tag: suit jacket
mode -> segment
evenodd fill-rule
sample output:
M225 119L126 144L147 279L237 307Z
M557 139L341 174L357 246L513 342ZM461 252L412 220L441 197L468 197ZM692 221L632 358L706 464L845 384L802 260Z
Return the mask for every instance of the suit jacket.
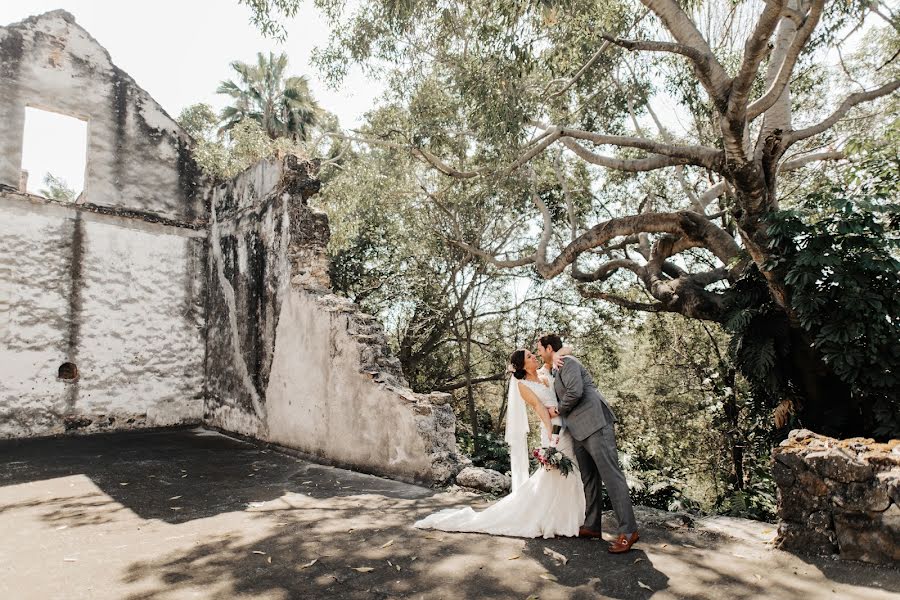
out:
M566 427L575 439L581 441L605 426L616 422L616 419L606 400L597 388L591 376L580 362L572 356L566 356L554 380L554 387L559 404L558 411L565 420Z

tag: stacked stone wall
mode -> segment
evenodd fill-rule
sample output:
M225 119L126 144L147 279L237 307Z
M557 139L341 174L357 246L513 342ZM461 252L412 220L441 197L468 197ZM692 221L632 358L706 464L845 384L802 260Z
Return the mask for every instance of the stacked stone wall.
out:
M894 563L900 560L900 439L878 444L873 439L859 438L838 440L819 435L806 430L795 430L773 453L773 473L779 492L778 510L780 521L777 543L781 548L807 554L837 555L841 558L876 563Z

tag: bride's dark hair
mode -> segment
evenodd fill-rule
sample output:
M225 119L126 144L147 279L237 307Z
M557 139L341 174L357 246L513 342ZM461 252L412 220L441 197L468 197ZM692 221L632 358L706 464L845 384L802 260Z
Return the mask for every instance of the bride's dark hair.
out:
M514 369L513 376L519 379L524 379L526 375L526 372L524 367L525 363L526 350L522 349L518 349L511 354L509 361Z

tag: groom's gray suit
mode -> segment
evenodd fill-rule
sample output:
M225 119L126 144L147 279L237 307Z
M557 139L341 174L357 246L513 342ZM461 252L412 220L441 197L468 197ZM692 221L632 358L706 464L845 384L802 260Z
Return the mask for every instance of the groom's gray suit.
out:
M571 356L566 356L554 379L554 387L559 402L558 410L575 441L575 451L585 491L586 501L586 512L585 527L598 531L601 527L601 505L600 484L605 485L619 524L618 533L626 535L638 531L626 481L618 462L614 428L615 416L604 398L596 387L591 376L579 361Z

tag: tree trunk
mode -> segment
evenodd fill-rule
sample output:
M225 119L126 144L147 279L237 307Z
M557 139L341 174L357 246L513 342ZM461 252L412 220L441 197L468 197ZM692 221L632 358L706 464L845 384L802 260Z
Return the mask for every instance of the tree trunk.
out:
M841 438L871 435L871 426L867 424L858 402L852 396L849 386L836 375L828 364L824 362L812 346L809 335L798 327L790 327L790 340L791 378L801 397L795 405L796 415L801 426L821 434Z
M733 368L727 370L725 383L733 392L727 396L724 406L724 410L727 422L727 427L725 435L727 446L729 450L731 466L730 482L735 490L743 490L744 486L743 455L743 440L738 439L739 425L739 409L737 403L735 382L736 372Z
M477 454L480 448L479 437L479 429L472 382L471 361L471 320L467 319L465 322L466 342L463 357L467 399L467 406L471 428L473 441L473 454Z

